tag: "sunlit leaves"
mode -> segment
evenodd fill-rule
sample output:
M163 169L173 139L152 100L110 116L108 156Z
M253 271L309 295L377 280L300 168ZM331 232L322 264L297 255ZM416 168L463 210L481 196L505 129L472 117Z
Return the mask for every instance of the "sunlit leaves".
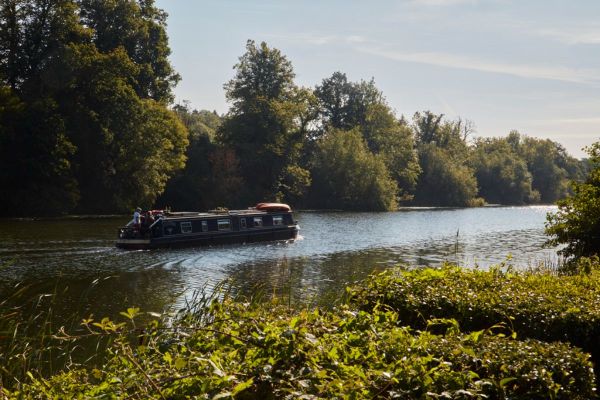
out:
M582 183L572 183L573 194L565 199L558 202L559 210L553 213L547 215L546 233L550 236L548 243L552 245L565 245L559 252L568 257L574 258L594 256L600 252L600 143L596 143L587 150L590 156L590 164L593 168L588 179Z
M490 330L467 334L460 333L456 320L438 320L436 327L446 327L438 334L417 331L397 325L402 316L388 308L361 311L345 306L332 310L293 310L272 304L267 307L224 299L190 312L199 313L200 319L184 313L166 325L162 324L145 329L148 342L145 352L133 352L125 329L115 332L111 355L106 363L90 371L76 368L46 380L30 375L28 383L14 395L56 397L211 398L342 398L364 399L379 398L434 399L440 398L587 399L594 394L593 375L587 355L564 344L548 344L533 340L519 341L503 337ZM122 324L104 320L97 323L103 334L110 333L113 325L123 328ZM439 273L431 273L424 281L439 279ZM137 314L137 310L131 309L123 313L128 317Z
M546 341L566 341L591 353L595 361L600 359L597 345L600 331L600 275L597 270L592 270L589 275L559 276L555 274L539 272L533 273L517 273L495 268L488 271L467 270L452 266L447 266L440 269L420 269L412 271L388 271L366 282L354 290L353 295L356 303L365 309L384 306L390 307L399 313L401 323L417 328L426 328L430 318L451 318L457 320L461 329L472 331L488 330L518 338L533 338ZM475 332L470 335L474 341L479 340L481 333Z

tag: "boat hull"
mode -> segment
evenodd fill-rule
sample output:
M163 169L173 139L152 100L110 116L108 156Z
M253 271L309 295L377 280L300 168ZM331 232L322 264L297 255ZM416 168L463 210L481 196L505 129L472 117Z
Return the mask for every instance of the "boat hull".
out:
M162 248L173 248L230 244L238 244L267 241L276 241L296 239L298 235L298 225L289 226L267 229L229 232L210 232L186 235L179 235L175 237L163 237L144 239L118 239L116 242L116 247L130 250L140 250Z

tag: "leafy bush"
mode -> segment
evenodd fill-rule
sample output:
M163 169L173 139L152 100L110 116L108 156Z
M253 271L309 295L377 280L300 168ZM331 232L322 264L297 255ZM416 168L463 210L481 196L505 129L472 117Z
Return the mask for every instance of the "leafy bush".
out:
M598 234L600 226L600 142L596 142L586 149L589 155L588 163L591 169L585 182L572 182L572 194L564 199L558 202L558 210L554 213L547 213L546 234L550 236L547 244L553 246L562 245L558 253L569 258L590 257L600 253L600 238Z
M352 300L366 311L386 305L399 313L401 323L417 328L424 328L430 318L452 318L457 320L461 328L467 330L480 330L502 322L517 333L519 337L539 339L545 341L566 341L591 353L596 365L600 359L600 270L590 270L588 275L559 276L551 273L531 272L518 273L496 269L487 271L462 269L454 266L446 266L439 269L389 270L366 281L351 291Z
M253 399L292 398L316 399L320 398L483 399L588 399L594 397L593 371L587 355L562 343L548 344L533 340L521 341L484 331L461 335L453 321L435 321L445 325L445 333L438 335L426 331L418 332L399 326L397 312L376 309L366 312L346 307L326 312L317 309L292 312L287 308L274 305L267 307L232 301L226 299L194 312L178 315L171 326L157 320L132 342L128 324L109 321L83 321L92 335L114 335L109 361L99 369L76 368L47 379L30 375L29 382L8 395L12 397L39 398L146 398L180 399L196 397ZM122 315L134 322L139 310L130 309Z

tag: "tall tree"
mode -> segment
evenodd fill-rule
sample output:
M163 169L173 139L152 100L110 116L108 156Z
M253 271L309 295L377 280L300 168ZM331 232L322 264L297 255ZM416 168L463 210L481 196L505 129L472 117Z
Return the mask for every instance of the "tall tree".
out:
M419 178L416 190L415 199L416 204L436 206L466 206L478 204L482 201L476 197L478 192L477 183L473 170L469 165L469 149L466 142L465 127L463 120L451 121L444 120L443 115L437 115L429 111L422 112L416 112L413 118L413 127L417 141L417 148L422 172Z
M136 73L136 65L121 47L107 54L101 53L92 44L72 52L72 59L68 61L73 68L73 77L78 84L75 89L67 88L56 95L61 99L62 111L67 122L70 138L77 148L73 161L81 195L79 210L90 212L105 212L128 209L137 205L150 206L165 187L167 179L176 171L184 166L185 158L184 154L187 143L187 131L174 113L155 100L140 98L131 82Z
M368 148L358 129L358 127L350 131L332 130L325 137L319 141L317 153L312 170L314 181L311 190L312 205L316 207L350 210L373 211L385 211L394 210L397 206L397 184L391 177L381 156L373 154Z
M170 180L164 194L156 201L160 207L170 206L177 209L186 209L199 210L235 205L241 183L239 172L239 162L232 150L221 145L215 141L216 133L222 122L222 118L215 112L190 110L187 105L179 105L174 108L189 131L190 144L186 152L187 160L185 168Z
M64 122L56 113L56 105L51 99L41 99L29 104L23 102L7 87L0 87L0 185L3 189L3 194L0 198L0 215L9 216L49 215L67 212L75 206L79 196L69 160L75 150L66 137Z
M320 138L331 129L346 130L359 129L370 151L381 156L392 176L397 182L400 194L403 199L408 199L412 196L420 170L415 149L414 140L412 131L402 120L398 120L386 102L382 93L375 85L375 80L355 82L348 81L346 75L340 72L335 72L332 76L323 80L321 84L316 87L315 94L318 100L318 113L320 117L320 128L314 138Z
M305 175L305 171L297 164L307 131L307 118L310 101L310 95L307 91L297 87L294 82L294 73L291 63L279 50L269 47L264 42L257 46L254 41L248 40L246 47L246 52L235 66L236 73L234 78L225 85L226 95L232 106L219 131L219 137L221 142L233 148L239 160L244 182L245 200L251 202L285 197L282 183L291 171ZM307 182L303 178L296 182ZM290 169L294 164L298 168Z
M1 175L2 183L8 194L3 201L16 206L8 212L30 214L49 214L73 211L91 212L122 211L137 204L151 205L175 170L183 166L187 132L176 116L166 108L175 76L166 57L169 53L164 30L164 15L154 7L152 0L134 1L8 0L0 5L0 53L4 57L0 63L0 80L23 105L19 118L4 119L0 151L6 155L0 162L7 171ZM114 32L112 45L107 43L108 31ZM26 187L28 197L18 194ZM108 12L117 8L124 12Z
M3 213L18 215L49 214L67 212L75 205L79 195L73 174L71 158L76 150L69 137L64 116L60 112L60 103L54 96L55 90L66 85L63 60L70 47L81 45L89 37L86 29L79 24L76 5L67 0L48 1L38 0L26 1L8 0L0 5L0 53L4 61L0 61L0 84L11 89L3 94L5 99L17 98L21 105L18 112L8 116L10 108L0 110L3 114L0 143L3 156L0 160L0 167L3 171L0 184L6 194L1 199Z
M415 204L431 206L451 206L462 207L476 205L477 181L471 168L449 155L447 151L430 143L419 146L419 157L422 170L417 187L415 197Z
M179 81L180 77L174 70L168 59L170 52L166 30L166 22L167 14L155 6L153 0L79 0L82 23L93 30L93 42L101 53L109 53L122 46L136 67L133 82L137 95L141 98L150 98L159 102L168 103L173 100L172 88Z
M397 119L389 107L384 102L369 105L365 116L365 120L360 127L369 149L383 159L390 174L398 186L400 198L404 200L411 200L421 169L419 163L414 141L413 130L403 121Z
M377 88L373 79L369 81L349 82L345 74L340 72L334 72L332 76L323 80L321 84L316 86L315 90L315 94L318 100L321 128L320 133L322 134L330 129L338 129L347 130L352 129L357 126L363 126L367 121L370 108L375 105L380 105L385 103L382 92Z

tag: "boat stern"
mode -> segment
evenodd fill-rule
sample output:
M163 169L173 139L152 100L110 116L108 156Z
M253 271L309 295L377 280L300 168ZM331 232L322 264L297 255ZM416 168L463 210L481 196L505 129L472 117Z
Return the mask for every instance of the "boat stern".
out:
M150 239L127 239L119 238L115 244L117 248L132 250L147 249L152 248L152 243Z

